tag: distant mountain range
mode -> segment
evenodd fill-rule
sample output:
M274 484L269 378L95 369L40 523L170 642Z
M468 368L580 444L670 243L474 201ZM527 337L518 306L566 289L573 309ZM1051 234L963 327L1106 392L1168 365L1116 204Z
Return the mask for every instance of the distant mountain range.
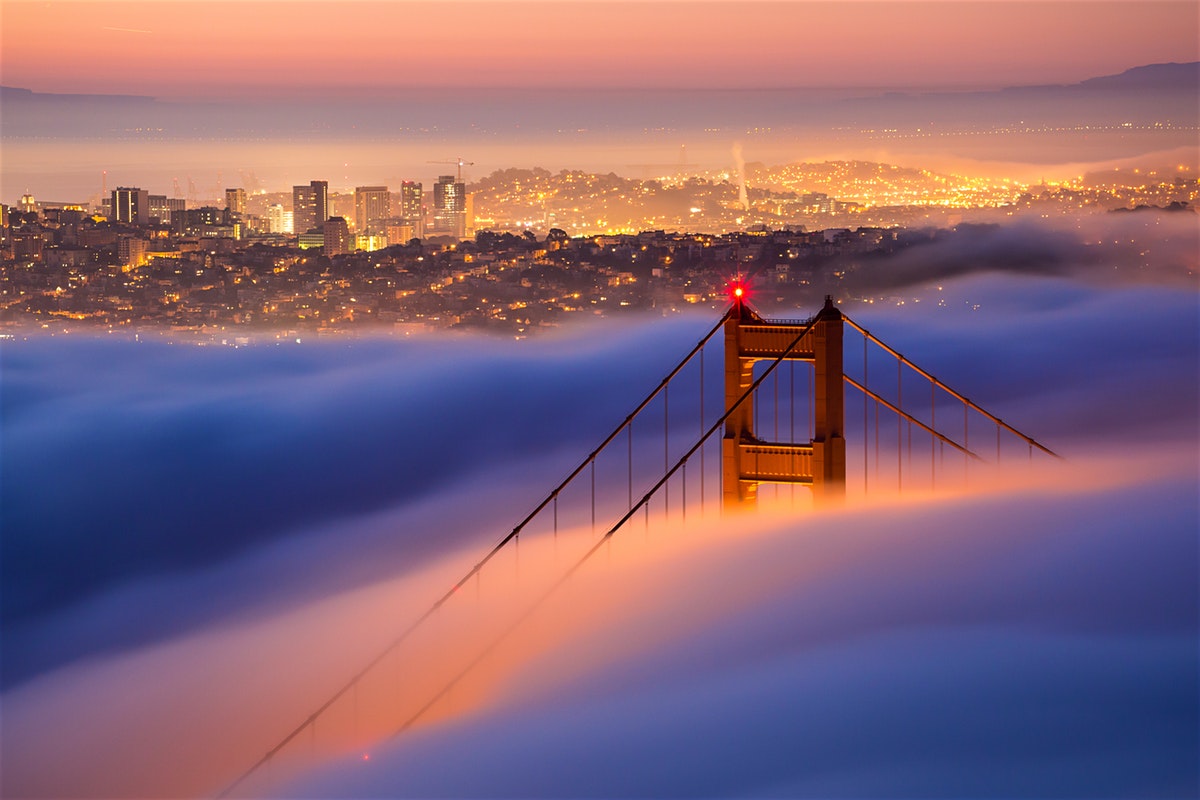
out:
M772 128L793 131L851 128L942 126L981 128L1011 125L1196 124L1200 111L1200 62L1147 65L1069 85L1027 86L976 92L896 92L870 94L799 89L684 91L652 90L400 90L385 98L317 98L214 102L194 101L174 102L133 95L48 94L0 86L0 135L7 137L365 137L526 136L581 131L602 135L664 129L691 135L707 133L725 139L750 129Z
M1196 92L1200 90L1200 62L1182 63L1171 62L1131 68L1119 74L1089 79L1075 85L1087 89L1150 90L1173 89Z

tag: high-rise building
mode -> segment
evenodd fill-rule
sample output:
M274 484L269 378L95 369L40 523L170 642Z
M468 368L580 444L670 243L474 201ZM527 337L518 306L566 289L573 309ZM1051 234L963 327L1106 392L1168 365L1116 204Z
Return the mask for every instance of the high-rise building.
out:
M354 240L350 234L348 222L342 217L332 217L325 221L323 228L324 246L324 255L331 256L346 254L353 250Z
M150 221L154 223L168 224L171 219L171 209L168 203L169 199L164 195L158 195L150 194L148 197L148 205Z
M421 238L417 232L412 222L406 219L400 218L394 218L387 221L385 228L386 237L390 245L402 244L406 244L414 238Z
M285 210L282 204L273 204L267 208L267 230L271 233L294 233L293 220L293 216L294 212Z
M461 239L465 237L466 227L466 207L465 184L456 181L453 175L440 176L434 187L434 211L432 232L439 234L448 235Z
M382 231L383 221L391 216L391 194L386 186L355 187L355 213L356 229L358 233L377 233Z
M401 200L399 212L400 217L410 219L422 216L423 190L422 182L403 181L401 185Z
M328 181L313 181L306 185L298 185L293 187L293 215L294 229L296 233L303 233L313 229L320 229L327 218L328 212Z
M227 188L225 191L226 207L231 213L240 216L246 215L246 194L244 188Z
M140 225L149 224L150 220L149 190L125 187L119 187L112 192L111 205L114 221Z
M423 238L425 234L425 223L423 201L423 186L421 182L405 181L401 183L399 217L412 227L412 232L409 237Z

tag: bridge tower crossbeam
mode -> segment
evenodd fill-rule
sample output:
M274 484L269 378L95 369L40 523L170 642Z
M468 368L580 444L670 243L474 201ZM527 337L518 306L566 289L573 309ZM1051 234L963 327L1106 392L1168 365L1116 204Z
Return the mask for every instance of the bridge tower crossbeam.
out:
M843 316L828 296L817 316L806 322L768 321L758 314L739 296L725 323L725 408L729 412L722 443L722 485L723 505L728 511L755 505L758 483L800 484L811 487L817 504L839 503L846 495L846 460L843 355ZM813 363L813 439L805 443L767 442L754 434L754 393L746 394L754 382L754 364L759 361L771 361L773 369L780 359Z

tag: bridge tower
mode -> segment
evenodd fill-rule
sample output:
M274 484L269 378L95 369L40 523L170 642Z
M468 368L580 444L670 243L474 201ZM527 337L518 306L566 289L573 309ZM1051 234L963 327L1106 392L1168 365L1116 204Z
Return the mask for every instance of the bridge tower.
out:
M844 436L843 347L843 316L828 296L821 311L809 322L769 321L758 315L735 289L735 305L725 323L725 408L729 413L722 443L722 491L724 508L731 510L755 505L759 482L810 485L817 504L839 503L846 495L846 448ZM809 443L771 443L758 438L754 431L753 394L734 407L754 382L753 369L756 361L780 359L813 362L815 378L812 402L813 438Z

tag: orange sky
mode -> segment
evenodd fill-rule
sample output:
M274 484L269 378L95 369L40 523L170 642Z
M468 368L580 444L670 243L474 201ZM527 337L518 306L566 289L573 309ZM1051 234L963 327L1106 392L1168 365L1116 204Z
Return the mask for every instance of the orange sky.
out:
M47 92L96 92L150 94L162 97L254 95L262 91L429 86L598 86L715 87L807 86L984 87L1047 82L1071 82L1148 63L1198 60L1200 16L1194 1L1068 2L925 2L615 2L532 2L432 0L428 2L159 0L155 2L37 2L2 0L2 83Z

